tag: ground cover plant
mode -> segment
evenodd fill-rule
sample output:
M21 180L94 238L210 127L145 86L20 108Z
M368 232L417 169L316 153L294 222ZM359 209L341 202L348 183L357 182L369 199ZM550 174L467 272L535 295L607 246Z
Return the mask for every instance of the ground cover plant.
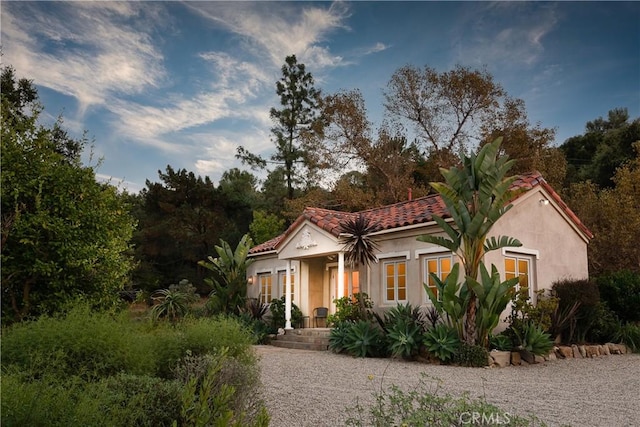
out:
M2 369L1 422L3 426L45 425L132 426L211 425L247 425L264 426L268 424L268 416L258 394L259 377L256 360L251 348L253 336L238 320L225 317L186 319L174 323L132 321L126 312L117 316L92 312L84 306L74 308L68 315L42 317L35 321L13 325L2 332Z
M439 393L437 385L429 384L428 378L423 376L419 384L414 390L407 392L394 385L375 394L376 402L367 407L357 404L346 409L346 416L345 425L351 427L374 426L378 427L389 426L456 426L471 425L546 426L533 415L525 417L512 414L489 403L483 398L474 399L466 395L459 397Z

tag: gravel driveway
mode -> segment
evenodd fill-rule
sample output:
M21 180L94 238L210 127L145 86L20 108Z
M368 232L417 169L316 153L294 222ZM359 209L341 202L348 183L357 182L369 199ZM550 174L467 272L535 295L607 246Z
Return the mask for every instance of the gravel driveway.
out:
M467 390L471 396L486 396L487 401L510 413L521 415L532 413L551 426L640 426L640 354L614 355L591 359L578 359L551 361L536 365L501 368L465 368L386 359L362 359L325 352L286 349L269 346L255 346L260 362L265 401L274 427L335 426L344 425L346 406L354 406L357 396L361 403L373 402L373 393L394 383L405 390L413 390L424 372L429 378L441 379L440 394L460 395Z

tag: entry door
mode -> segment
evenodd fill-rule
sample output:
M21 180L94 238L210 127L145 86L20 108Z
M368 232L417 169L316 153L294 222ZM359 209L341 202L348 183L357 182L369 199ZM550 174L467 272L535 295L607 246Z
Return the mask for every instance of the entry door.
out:
M349 296L354 294L360 292L359 281L359 271L344 271L344 291L342 295L338 295L338 268L333 266L330 270L331 282L331 302L333 303L334 300L345 296Z

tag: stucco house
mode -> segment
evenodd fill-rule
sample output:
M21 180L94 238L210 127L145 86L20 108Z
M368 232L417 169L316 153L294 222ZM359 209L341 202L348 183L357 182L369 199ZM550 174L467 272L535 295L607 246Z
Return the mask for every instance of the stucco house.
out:
M438 194L353 213L308 207L285 232L273 239L252 248L249 256L255 260L248 269L248 296L261 299L265 304L284 295L289 319L290 302L295 303L305 316L313 316L313 310L318 307L327 307L331 313L335 311L334 299L361 291L366 292L374 302L374 309L380 311L407 302L415 306L428 306L430 302L422 283L429 283L429 273L433 272L442 278L448 274L457 257L445 248L418 241L417 237L424 234L444 233L433 220L433 214L448 218L447 209ZM532 294L541 289L548 289L557 280L565 278L582 279L588 277L587 249L592 234L538 172L520 175L512 186L523 191L512 201L513 207L494 225L491 235L504 235L518 238L522 243L522 247L499 250L486 254L484 261L487 266L494 263L500 272L502 278L519 277L521 284L526 284ZM340 242L341 223L360 214L364 215L377 228L373 234L379 246L378 262L367 267L361 266L351 270L344 262L343 246ZM287 322L286 329L294 326Z

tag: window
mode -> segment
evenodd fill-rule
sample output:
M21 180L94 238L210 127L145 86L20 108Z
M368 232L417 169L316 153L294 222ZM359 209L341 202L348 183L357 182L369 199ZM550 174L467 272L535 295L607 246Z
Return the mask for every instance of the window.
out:
M450 254L443 254L441 255L437 255L426 257L424 259L424 267L423 271L425 276L424 281L437 297L440 302L441 298L441 295L439 295L435 280L431 277L431 273L435 274L440 280L444 281L450 273L453 265L453 256ZM428 295L426 300L430 301Z
M285 296L286 294L286 272L281 270L278 274L279 287L280 291L280 296ZM295 301L295 276L292 272L291 277L291 287L292 301Z
M269 304L272 299L272 276L270 273L258 274L258 282L260 286L260 300L262 303Z
M531 278L531 258L518 256L507 256L505 259L505 278L509 279L517 277L520 280L516 286L516 290L518 290L522 287L527 287L529 290L529 297L532 298L533 292L533 284Z
M407 287L406 268L407 264L405 260L400 260L396 261L388 261L383 263L383 275L385 286L385 302L403 302L407 300Z

